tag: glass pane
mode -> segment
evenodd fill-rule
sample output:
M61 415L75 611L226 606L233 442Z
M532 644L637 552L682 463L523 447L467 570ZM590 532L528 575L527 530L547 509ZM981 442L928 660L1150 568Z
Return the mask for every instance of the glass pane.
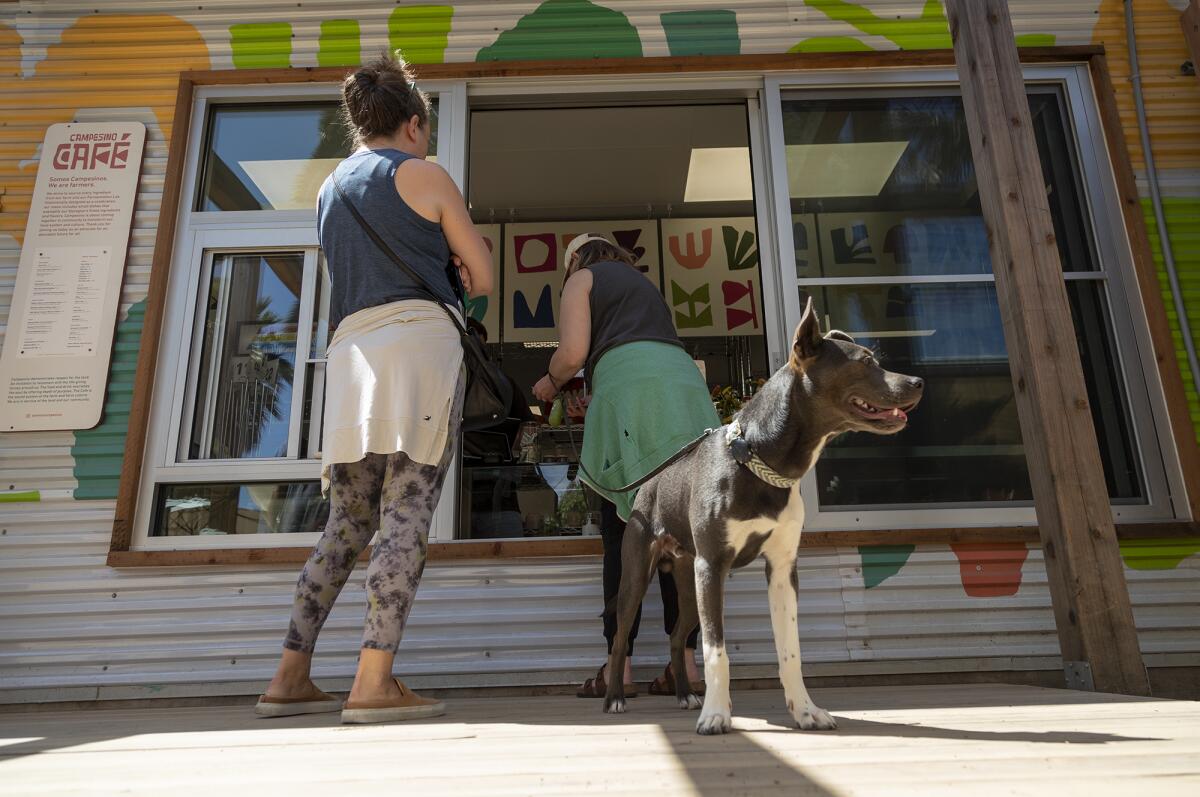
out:
M287 454L304 254L298 253L218 255L214 260L204 324L204 336L189 454L192 459L281 457Z
M1089 280L1067 281L1067 289L1081 360L1109 494L1114 501L1133 502L1146 494L1140 463L1136 452L1129 401L1117 367L1116 347L1103 283Z
M923 377L927 384L923 401L904 432L887 438L860 432L833 440L816 466L821 509L922 504L1032 502L1032 497L995 290L989 283L888 286L833 286L810 289L825 324L852 334L858 342L875 350L886 369ZM1114 365L1115 353L1101 284L1075 281L1067 285L1110 497L1121 504L1141 501L1145 494L1134 443L1128 403Z
M1030 94L1029 100L1032 120L1042 170L1047 186L1047 198L1051 213L1063 270L1068 272L1099 270L1099 260L1096 255L1090 222L1084 212L1082 184L1073 140L1068 137L1066 120L1060 91L1042 89Z
M352 135L341 120L338 102L325 101L304 103L270 103L217 105L210 114L207 151L196 209L202 211L227 211L313 209L320 186L336 164L352 151ZM429 152L436 153L437 101L431 99L433 128Z
M594 232L607 236L635 254L637 267L663 292L687 353L697 362L727 415L769 374L746 104L726 104L617 106L473 111L471 116L469 200L473 219L492 251L500 288L493 296L471 302L470 314L484 326L494 352L525 402L536 404L529 391L545 372L558 340L564 247L577 233ZM463 538L582 533L580 503L596 511L599 499L582 493L574 474L575 451L555 409L533 406L529 445L520 446L519 422L492 433L468 433L463 440L462 500L456 537ZM575 423L576 446L582 444L582 425Z
M230 535L322 532L328 515L328 502L321 498L319 482L299 482L179 484L163 485L159 488L155 519L151 529L151 536L219 536Z
M986 283L890 286L846 286L814 288L811 294L825 324L852 334L860 344L873 348L886 369L925 378L926 393L905 431L888 437L859 432L838 437L827 447L816 468L821 509L879 506L1032 501L994 286Z
M554 454L542 453L543 461L534 464L502 465L477 464L464 469L460 492L460 538L483 539L553 536L577 536L584 535L590 512L598 514L602 500L576 478L576 467L567 461L551 462ZM543 444L553 447L551 436L543 429Z
M961 98L955 96L789 99L783 101L786 160L792 209L797 278L977 274L991 273L990 260ZM1073 141L1068 138L1058 92L1039 90L1029 99L1064 271L1095 270L1097 264L1083 207Z

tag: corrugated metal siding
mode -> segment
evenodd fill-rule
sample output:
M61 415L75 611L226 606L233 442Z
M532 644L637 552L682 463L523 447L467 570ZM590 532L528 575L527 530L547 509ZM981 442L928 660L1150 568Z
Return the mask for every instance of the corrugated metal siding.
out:
M105 422L94 432L0 435L0 492L38 490L41 501L0 505L0 701L255 692L272 669L286 620L296 568L274 567L115 570L104 566L114 506L113 497L141 317L136 305L146 294L174 100L175 69L347 62L395 43L417 60L471 61L483 57L544 57L546 42L584 33L590 53L609 54L631 47L628 27L583 1L456 3L451 11L380 2L128 0L108 3L24 0L0 6L0 326L6 322L41 138L48 124L75 119L140 120L148 125L148 138L128 260ZM816 674L1058 667L1057 646L1039 552L1031 550L1014 595L984 599L966 594L959 558L945 545L917 548L877 585L865 589L863 556L853 548L807 552L801 564L801 622L805 659ZM414 684L560 683L593 671L599 661L599 562L549 561L432 565L427 569L400 661ZM918 0L859 3L870 13L845 15L848 4L788 1L742 3L618 0L604 5L624 15L643 55L930 46L943 35L942 22ZM1194 555L1173 567L1127 571L1142 643L1150 664L1193 663L1200 646L1200 559ZM1162 82L1149 86L1155 137L1167 169L1200 169L1187 137L1196 121L1187 87L1169 78L1171 9L1164 3L1138 3L1148 69L1163 69ZM1018 34L1028 43L1076 44L1103 39L1122 86L1113 21L1121 2L1019 0L1010 4ZM737 673L748 676L772 676L774 658L761 566L736 574L728 586L728 638ZM344 686L353 670L364 603L360 573L352 581L322 636L317 676ZM666 658L654 586L646 604L639 658L647 675ZM359 35L332 39L329 20L357 21ZM507 36L522 22L542 30L543 40ZM1127 137L1136 146L1135 130L1126 117Z
M137 696L251 692L271 675L285 628L296 568L280 567L115 570L104 566L113 506L109 502L65 501L7 509L0 541L0 604L6 608L0 628L0 700ZM918 548L904 568L879 587L864 590L859 553L851 548L805 552L800 564L800 626L805 659L814 674L1057 667L1057 643L1039 551L1031 551L1016 595L984 599L966 596L955 555L943 545ZM430 565L421 587L400 656L400 670L417 685L559 683L594 669L602 655L599 627L600 575L597 562L524 562ZM1176 569L1127 572L1143 647L1151 666L1194 660L1200 625L1200 561L1195 556ZM727 641L738 675L770 676L775 658L761 565L736 573L727 586ZM317 663L318 676L342 682L353 672L364 606L361 568L347 587L322 636ZM640 671L647 676L666 661L661 609L655 586L648 597L638 650Z

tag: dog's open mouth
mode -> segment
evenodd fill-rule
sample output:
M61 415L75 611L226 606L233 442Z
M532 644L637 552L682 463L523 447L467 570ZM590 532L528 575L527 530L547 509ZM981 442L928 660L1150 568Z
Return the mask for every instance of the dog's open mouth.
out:
M889 424L906 423L908 419L907 413L916 407L916 402L902 407L879 408L855 396L850 398L850 405L857 415L868 420Z

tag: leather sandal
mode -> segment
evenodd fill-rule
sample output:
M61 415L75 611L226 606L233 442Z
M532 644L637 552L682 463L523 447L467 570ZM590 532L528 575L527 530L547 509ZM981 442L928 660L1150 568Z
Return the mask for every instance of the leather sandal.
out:
M314 694L298 698L273 697L265 694L260 697L254 710L258 716L271 718L334 712L342 709L342 701L333 696L316 689Z
M595 676L586 680L577 691L577 697L584 698L604 698L607 694L607 683L604 676L605 667L603 664ZM638 697L639 692L635 684L624 684L624 696L628 698Z
M662 675L657 677L650 685L648 689L649 694L665 696L675 696L675 681L671 669L671 665L668 664ZM690 682L691 689L694 694L702 697L705 693L705 683L701 680L696 682Z
M366 701L355 703L348 700L342 709L341 722L345 724L360 724L386 722L436 717L445 713L445 703L440 700L421 697L406 687L398 678L393 678L401 693L399 697L386 700Z

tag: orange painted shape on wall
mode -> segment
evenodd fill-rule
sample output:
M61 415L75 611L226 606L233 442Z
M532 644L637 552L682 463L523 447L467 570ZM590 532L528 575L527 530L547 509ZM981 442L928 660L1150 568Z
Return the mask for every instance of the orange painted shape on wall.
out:
M1022 579L1022 567L1028 556L1028 550L1024 542L1010 543L955 544L949 545L958 559L962 585L967 595L974 597L1001 597L1015 595L1019 589Z
M0 26L0 115L11 126L0 151L0 182L6 186L5 212L0 215L0 234L10 234L19 241L23 237L25 218L36 175L36 154L46 129L52 124L71 121L82 108L150 108L164 136L169 138L180 71L210 68L209 52L201 35L191 24L171 15L100 14L82 17L64 30L60 41L50 46L30 77L23 77L20 65L20 40L17 31Z

